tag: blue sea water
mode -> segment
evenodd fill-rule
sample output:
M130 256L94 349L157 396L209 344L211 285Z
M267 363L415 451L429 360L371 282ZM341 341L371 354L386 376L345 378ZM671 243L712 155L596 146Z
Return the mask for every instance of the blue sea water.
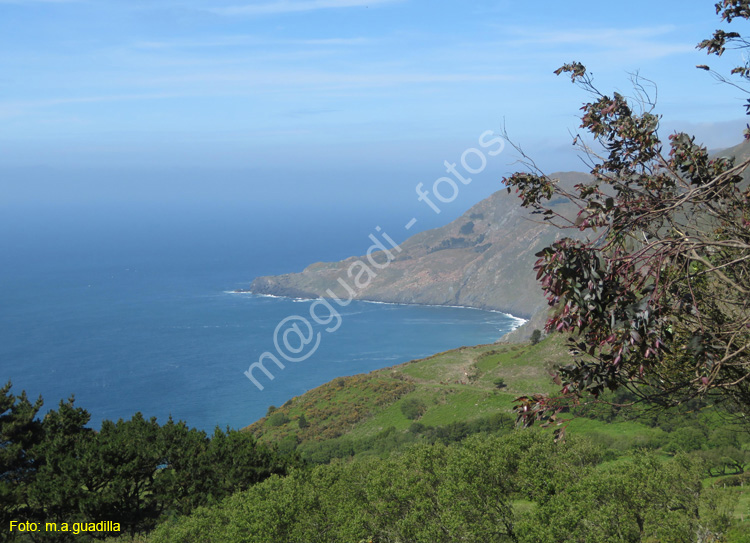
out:
M92 413L91 425L97 428L103 419L128 418L138 411L163 423L169 416L210 432L215 426L241 428L263 416L269 405L278 405L336 377L367 372L456 347L494 341L518 324L517 320L499 313L457 308L407 306L354 302L340 310L341 326L330 334L316 324L321 346L305 362L286 362L284 371L267 363L275 378L271 380L256 372L265 389L261 391L243 374L264 351L274 351L274 330L279 322L292 315L309 316L311 302L231 293L257 276L298 271L314 261L339 259L366 252L375 224L396 230L399 220L352 212L197 206L162 206L142 204L121 208L113 205L5 209L0 216L0 379L12 380L16 394L25 389L32 398L41 394L46 401L42 413L74 394L77 404Z

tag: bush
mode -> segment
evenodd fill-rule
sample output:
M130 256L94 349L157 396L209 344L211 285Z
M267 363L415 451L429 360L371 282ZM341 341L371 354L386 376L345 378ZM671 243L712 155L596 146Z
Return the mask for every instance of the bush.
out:
M507 385L504 380L503 378L498 378L493 381L493 383L497 389L501 389L506 387Z
M414 434L419 434L424 432L425 431L427 427L423 424L418 422L415 422L411 424L408 431Z
M275 412L270 416L268 417L267 422L269 426L275 427L282 426L290 421L289 417L285 414L281 412Z
M474 223L471 221L462 226L460 230L460 234L465 235L467 235L473 233L474 227Z
M531 345L535 345L540 342L542 338L542 334L541 330L537 329L535 329L532 333L530 337L530 339Z
M422 400L415 398L409 398L404 401L401 405L401 411L407 419L414 420L418 419L425 413L427 408L425 404Z
M290 455L295 452L298 444L297 436L291 435L282 439L278 444L277 448L278 452L284 455Z

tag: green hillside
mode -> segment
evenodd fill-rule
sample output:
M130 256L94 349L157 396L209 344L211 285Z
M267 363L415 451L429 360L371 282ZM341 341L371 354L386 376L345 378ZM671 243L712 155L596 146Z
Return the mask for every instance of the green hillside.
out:
M262 441L280 444L286 451L291 448L310 449L312 444L336 438L365 439L392 428L399 432L406 432L417 421L424 426L443 426L458 422L466 422L497 414L511 415L513 400L521 394L553 392L555 386L550 379L550 370L565 359L566 350L559 338L550 338L536 345L495 344L465 347L362 375L338 378L289 401L265 417L246 428ZM401 409L411 402L417 402L424 407L419 417L409 419ZM300 429L299 420L303 414L308 426ZM494 383L501 378L505 386L499 387Z
M535 345L501 343L461 348L367 374L340 378L292 399L246 429L263 442L277 445L283 452L297 452L309 465L282 478L274 477L226 500L221 504L163 524L147 541L154 543L201 541L229 542L334 541L568 541L576 533L590 541L688 541L703 530L708 541L747 542L750 525L750 436L727 424L710 404L696 402L672 412L646 409L618 409L622 396L576 408L566 414L566 439L553 440L553 428L517 430L512 408L517 396L556 391L550 371L571 358L560 336L549 337Z

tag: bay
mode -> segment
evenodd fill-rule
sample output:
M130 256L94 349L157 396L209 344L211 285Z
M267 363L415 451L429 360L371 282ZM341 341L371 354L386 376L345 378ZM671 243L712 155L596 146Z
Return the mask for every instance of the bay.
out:
M503 314L472 309L412 306L355 302L338 310L340 325L331 333L315 323L321 344L307 360L296 363L285 360L283 370L270 363L273 381L256 371L264 390L254 385L243 373L266 351L275 352L274 331L281 321L295 315L310 319L310 301L232 294L233 289L246 287L254 276L298 271L314 261L337 260L366 251L375 225L395 230L398 220L373 213L251 207L162 206L144 204L125 208L114 206L7 209L0 217L0 249L4 258L0 274L0 379L12 381L14 394L24 390L33 398L40 394L46 399L42 414L70 395L93 416L90 425L97 428L104 419L128 418L138 411L163 423L169 416L210 432L215 426L241 428L263 416L270 405L274 406L336 377L367 372L460 346L492 342L517 325L518 320Z

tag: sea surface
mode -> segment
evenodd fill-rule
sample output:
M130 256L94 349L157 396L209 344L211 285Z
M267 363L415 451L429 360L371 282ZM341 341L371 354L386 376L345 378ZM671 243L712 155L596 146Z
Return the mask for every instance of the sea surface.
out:
M518 325L519 320L501 313L459 308L412 306L355 302L338 310L339 317L325 327L310 319L310 301L231 293L234 289L246 287L255 276L299 271L314 261L332 261L366 252L369 245L368 235L379 225L400 242L401 217L386 217L378 213L233 207L140 205L117 205L12 208L0 213L0 380L12 381L14 394L25 390L33 399L42 394L45 402L42 414L73 394L77 405L92 413L91 427L98 427L103 419L130 418L136 411L164 422L170 415L204 431L219 427L241 428L264 416L269 405L276 405L339 376L368 372L464 345L493 342ZM274 331L282 320L297 315L312 323L320 346L301 363L284 360L285 370L267 362L273 381L256 371L264 390L260 390L243 374L265 351L275 352Z

